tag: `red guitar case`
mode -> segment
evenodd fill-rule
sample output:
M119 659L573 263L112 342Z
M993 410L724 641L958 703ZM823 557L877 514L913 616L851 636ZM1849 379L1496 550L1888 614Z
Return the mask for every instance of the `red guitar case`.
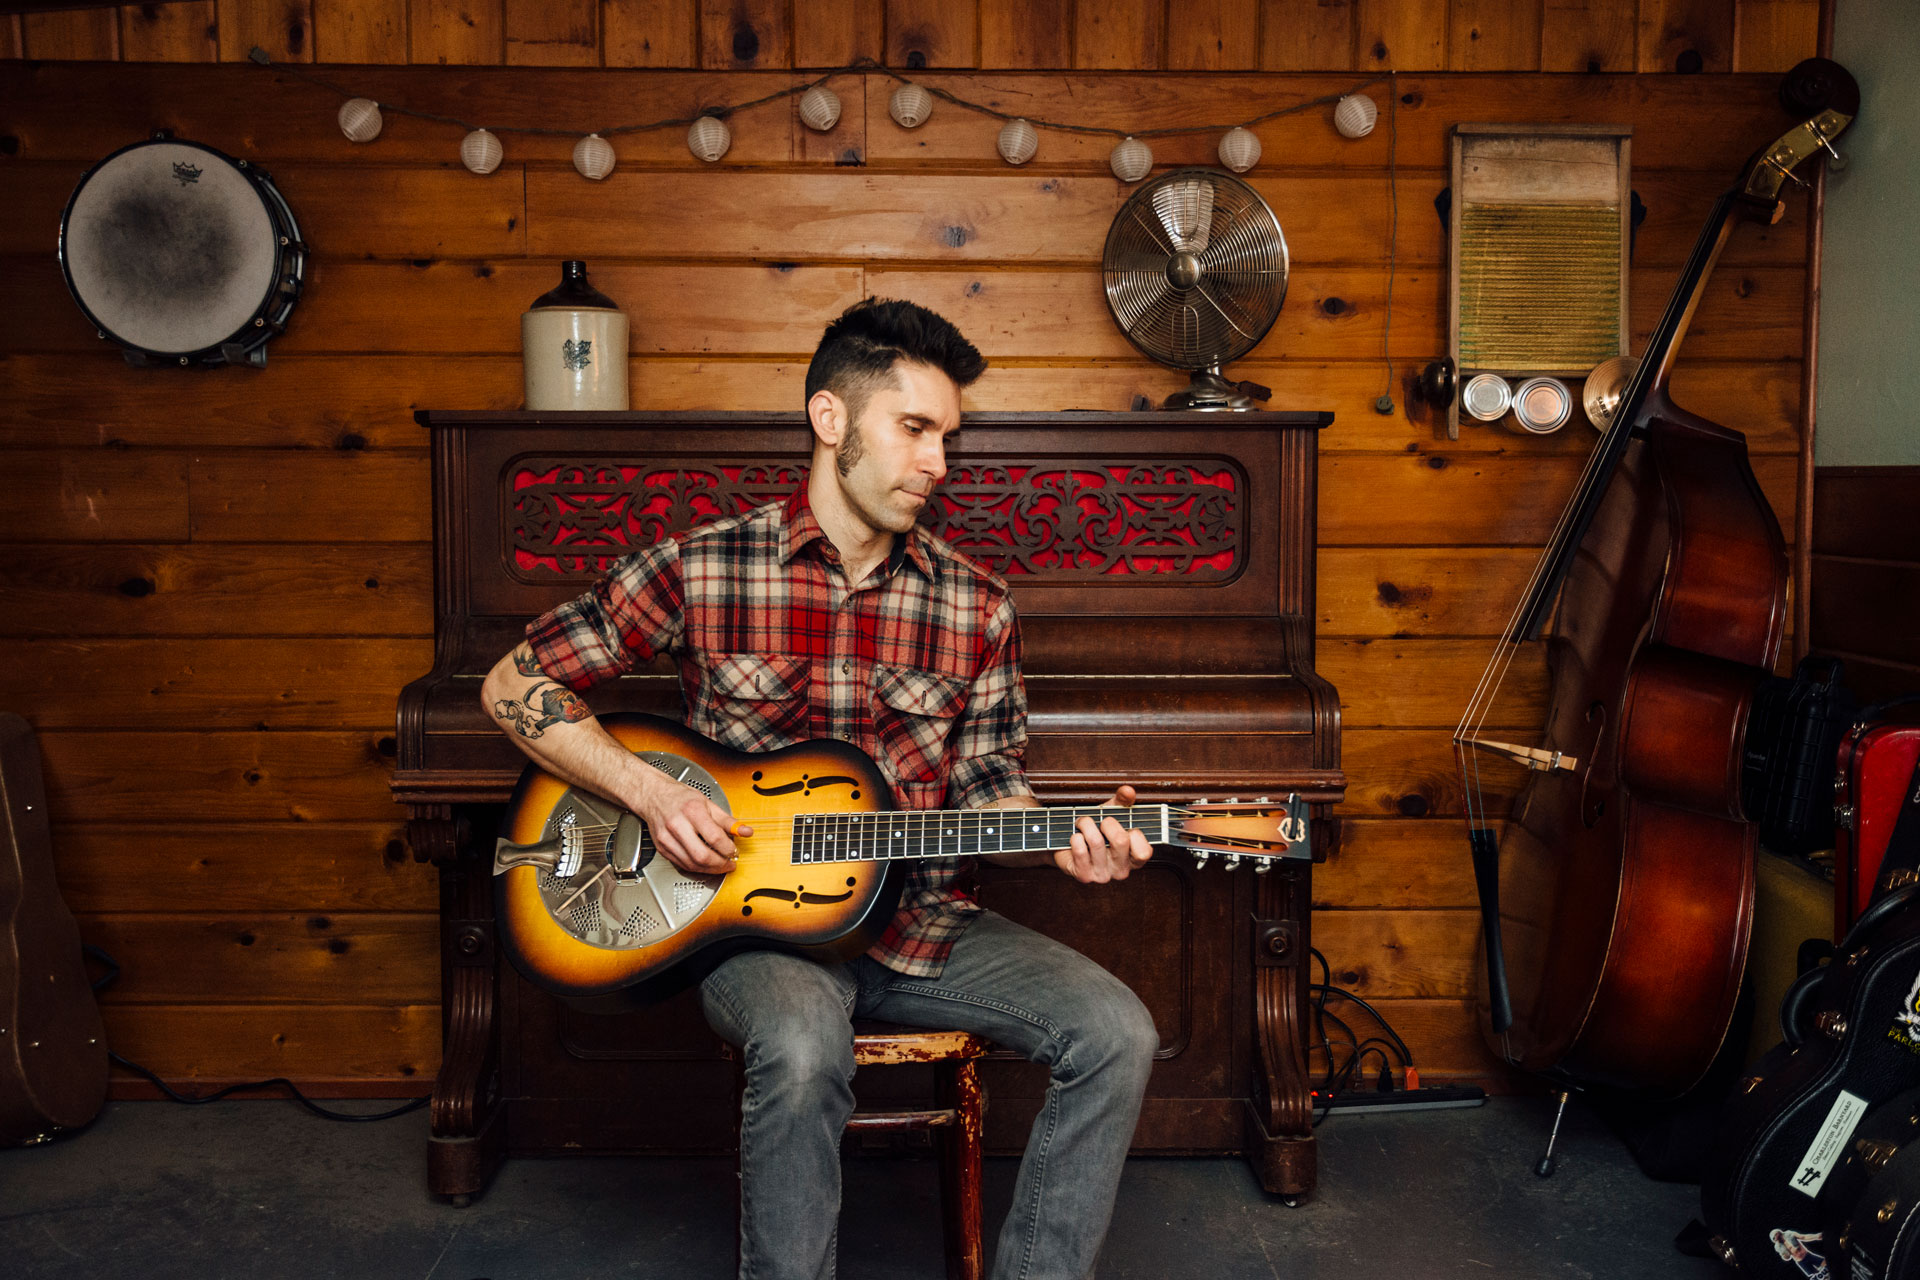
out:
M53 869L49 823L39 755L30 727L19 716L0 712L0 810L5 822L4 839L0 839L0 1148L32 1144L89 1124L103 1106L108 1080L107 1050L102 1022L85 970L76 922L57 890Z
M1836 939L1840 938L1864 912L1875 894L1891 835L1912 788L1920 760L1920 699L1876 715L1873 708L1841 740L1834 783L1836 816L1835 887Z

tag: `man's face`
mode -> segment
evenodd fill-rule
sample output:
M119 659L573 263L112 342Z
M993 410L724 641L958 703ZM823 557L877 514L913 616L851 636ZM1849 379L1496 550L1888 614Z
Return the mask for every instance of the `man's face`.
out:
M851 513L874 531L908 532L946 471L944 452L947 437L960 426L960 390L942 370L924 364L902 361L895 364L891 384L883 383L868 399L858 421L849 425L834 451L836 481Z

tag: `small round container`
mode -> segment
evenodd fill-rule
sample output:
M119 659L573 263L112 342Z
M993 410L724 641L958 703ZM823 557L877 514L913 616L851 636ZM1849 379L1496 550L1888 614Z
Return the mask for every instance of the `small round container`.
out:
M1480 373L1467 380L1462 390L1462 406L1471 417L1484 422L1496 422L1508 412L1512 398L1511 388L1505 379L1493 373Z
M1563 382L1556 378L1542 376L1529 379L1515 388L1512 405L1512 419L1519 428L1528 433L1547 434L1559 430L1570 418L1573 402L1571 394Z

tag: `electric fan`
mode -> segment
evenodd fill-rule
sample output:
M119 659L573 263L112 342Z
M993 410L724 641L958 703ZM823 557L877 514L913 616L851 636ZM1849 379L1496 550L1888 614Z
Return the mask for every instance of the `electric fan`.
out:
M1172 367L1192 371L1191 384L1162 403L1165 409L1252 410L1252 398L1222 376L1221 366L1255 348L1274 322L1284 301L1289 271L1287 247L1279 221L1266 201L1248 184L1222 171L1185 167L1143 184L1123 205L1111 226L1102 255L1106 300L1123 333L1143 354Z

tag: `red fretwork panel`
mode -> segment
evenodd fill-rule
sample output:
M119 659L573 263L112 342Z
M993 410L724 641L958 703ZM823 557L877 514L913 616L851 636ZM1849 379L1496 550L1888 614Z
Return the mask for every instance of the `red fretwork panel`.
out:
M1196 583L1226 581L1239 573L1244 553L1247 485L1239 468L1229 460L1158 461L1076 459L1032 465L955 465L922 516L933 532L1003 575L1041 575L1055 581L1091 581L1117 576L1174 574ZM525 581L593 577L629 551L789 495L805 482L806 467L795 464L726 464L664 467L614 460L578 461L523 459L509 479L509 560Z

